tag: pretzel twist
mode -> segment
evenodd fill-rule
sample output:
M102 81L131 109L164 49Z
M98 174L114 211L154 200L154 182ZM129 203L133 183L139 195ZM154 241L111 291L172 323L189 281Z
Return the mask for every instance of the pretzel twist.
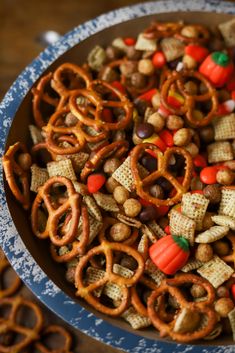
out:
M27 154L27 150L24 144L20 142L16 142L14 145L10 146L5 154L2 158L2 162L5 175L7 182L11 191L15 197L22 205L25 210L29 209L30 205L30 197L29 176L27 171L23 170L21 166L17 162L15 159L17 153L20 151ZM22 190L21 191L19 187L17 181L20 182ZM16 179L17 176L17 180Z
M191 180L192 172L192 158L190 154L185 149L180 147L176 147L168 148L164 154L158 149L158 147L150 143L143 143L135 146L131 152L130 157L131 169L133 178L135 182L136 192L138 195L140 197L156 206L170 206L176 204L181 198L184 193L186 193L189 188ZM163 177L167 180L172 184L176 191L175 195L164 200L152 196L146 189L148 187L161 177ZM138 162L143 153L148 150L152 150L155 154L158 161L158 169L144 178L142 179L139 174ZM170 159L173 154L177 154L183 156L185 160L185 175L181 184L167 169L169 164Z
M123 156L128 149L128 142L123 140L119 141L116 141L110 144L100 148L86 163L80 175L81 181L84 183L89 174L96 170L104 161L106 159L112 156L113 157L119 158Z
M207 79L201 74L197 71L186 70L179 72L173 71L168 77L162 85L161 94L161 102L172 114L183 115L185 114L188 121L192 126L196 127L200 127L208 125L215 115L218 108L218 102L217 93L215 89ZM193 79L193 78L198 80L204 84L207 88L207 92L203 94L199 95L191 95L186 91L185 86L185 80L188 79ZM167 101L170 89L175 86L177 89L184 98L184 103L179 107L172 107ZM196 103L206 102L204 101L211 101L211 107L209 112L200 120L196 120L194 116L194 111Z
M72 242L75 238L77 234L77 229L80 216L80 204L81 200L80 195L76 192L72 183L70 180L64 177L56 176L58 177L52 177L46 181L43 186L39 188L38 193L34 201L32 206L31 217L31 223L34 234L38 237L42 239L49 237L52 243L57 246L62 246ZM61 184L66 187L67 192L68 196L61 205L54 205L51 199L50 194L50 188L59 184ZM70 225L68 231L64 234L58 236L58 231L60 218L70 210L71 208L71 213ZM44 232L39 230L38 217L38 211L43 202L48 212L48 218Z
M64 339L63 340L63 346L59 348L53 349L51 349L45 346L42 342L38 341L34 343L34 348L35 346L36 350L42 353L71 353L70 351L72 344L72 338L69 332L64 328L60 326L56 325L50 325L44 329L41 335L42 339L51 335L54 337L58 339L58 335L59 336Z
M0 298L8 297L14 294L19 288L21 284L21 281L19 277L15 274L13 279L11 279L11 283L5 288L1 288L0 291ZM0 275L2 279L4 272L5 271L9 268L11 268L11 266L7 259L4 256L4 258L0 260Z
M186 343L205 337L212 331L217 321L217 315L213 307L213 305L215 298L215 293L211 284L201 277L191 274L184 274L177 277L178 278L167 279L163 280L162 284L156 289L152 293L148 299L148 315L156 329L159 330L161 338L168 335L174 340ZM178 332L174 332L174 324L178 316L183 308L195 311L206 316L207 318L207 322L196 330L189 332L182 333ZM169 294L175 298L180 305L180 309L171 322L166 322L160 318L158 308L156 309L156 300L166 294ZM197 284L203 287L207 293L207 299L199 302L191 302L186 299L182 292L178 287L189 283Z
M128 307L130 295L130 291L129 288L137 282L141 276L144 270L144 261L140 253L128 245L121 243L110 242L106 240L105 233L108 227L113 223L108 219L106 219L99 235L100 245L94 247L87 252L87 254L82 257L78 263L75 273L75 285L77 289L76 295L83 298L97 310L105 314L113 316L119 316ZM92 293L94 290L103 286L108 283L114 283L119 286L122 293L122 299L118 307L111 308L101 303ZM136 272L131 278L125 278L113 272L114 258L113 252L123 252L132 257L137 261L138 265ZM90 260L95 256L100 254L104 254L106 260L105 265L105 275L98 281L88 285L85 285L83 276L83 272Z
M133 105L127 97L117 89L107 82L98 79L90 82L88 89L81 89L71 95L69 102L69 106L71 111L84 125L93 127L98 130L110 131L114 131L118 130L123 129L129 124L132 118L133 110ZM104 121L102 117L102 113L104 108L122 108L125 113L124 117L119 121L114 122L110 122ZM101 86L110 93L111 99L102 98L98 93L96 89L97 86ZM76 102L78 95L83 97L91 104L86 107L86 109L79 107ZM89 112L93 117L88 117ZM112 101L112 96L116 97Z
M0 332L5 334L12 333L19 334L23 336L20 342L7 346L0 344L0 351L3 353L10 353L12 352L17 353L21 352L33 342L39 339L39 334L42 328L43 324L43 316L41 311L37 305L30 301L24 299L20 297L16 297L12 298L4 298L0 299L0 308L5 306L10 307L10 311L7 318L0 317ZM28 307L34 314L36 321L33 327L31 328L22 325L17 322L17 315L19 311L22 307Z

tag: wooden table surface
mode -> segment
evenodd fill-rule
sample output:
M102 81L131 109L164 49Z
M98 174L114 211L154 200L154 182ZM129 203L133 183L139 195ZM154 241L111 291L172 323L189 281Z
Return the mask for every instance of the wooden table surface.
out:
M77 25L102 13L126 5L139 2L135 0L96 0L54 0L0 0L0 54L0 101L8 89L13 82L26 65L32 61L43 49L43 47L38 40L41 33L47 30L53 30L58 32L62 35ZM121 351L107 346L88 337L74 329L70 328L76 338L76 342L74 352L85 353L117 353ZM47 320L52 323L57 322L66 325L47 309L43 308ZM26 297L31 298L37 301L27 288L23 287L22 292Z

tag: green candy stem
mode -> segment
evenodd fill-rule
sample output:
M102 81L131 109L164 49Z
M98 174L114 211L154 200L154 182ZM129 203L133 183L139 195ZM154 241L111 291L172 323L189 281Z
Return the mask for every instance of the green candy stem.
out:
M217 64L223 67L226 67L227 66L229 62L229 58L227 54L222 52L214 52L212 55L212 60Z
M189 244L186 238L185 238L181 236L172 235L174 242L178 244L176 245L180 245L179 246L183 251L188 252L189 250Z

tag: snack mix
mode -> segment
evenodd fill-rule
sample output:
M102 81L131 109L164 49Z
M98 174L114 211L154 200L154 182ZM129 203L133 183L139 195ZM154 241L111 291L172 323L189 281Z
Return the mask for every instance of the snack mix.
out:
M135 329L144 329L153 325L162 337L168 336L173 340L186 343L200 339L211 340L223 335L235 335L235 122L235 18L212 29L196 24L154 22L136 37L117 37L106 47L96 45L88 55L87 61L79 66L74 63L65 63L40 78L32 91L32 123L29 127L31 145L30 150L20 141L9 147L2 159L6 179L13 194L31 216L32 234L45 241L55 261L66 267L66 278L74 287L75 294L99 312L114 317L121 317Z

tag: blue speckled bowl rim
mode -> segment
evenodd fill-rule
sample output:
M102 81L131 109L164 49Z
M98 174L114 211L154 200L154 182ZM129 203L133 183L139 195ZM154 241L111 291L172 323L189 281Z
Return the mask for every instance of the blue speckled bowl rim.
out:
M0 243L13 267L25 283L39 299L60 317L86 334L102 342L127 352L136 353L140 352L151 353L160 353L164 352L183 353L190 351L194 353L230 353L235 352L235 346L195 346L164 342L143 337L112 325L91 313L74 301L58 288L46 275L32 257L18 234L8 208L4 188L2 169L0 166ZM138 17L160 13L183 11L202 11L235 14L235 4L216 0L201 0L193 1L181 0L175 1L164 1L143 3L115 10L84 23L66 34L57 42L46 49L20 74L7 93L0 105L0 155L3 155L8 133L16 112L25 96L33 84L44 71L61 55L81 41L98 32L110 26Z

